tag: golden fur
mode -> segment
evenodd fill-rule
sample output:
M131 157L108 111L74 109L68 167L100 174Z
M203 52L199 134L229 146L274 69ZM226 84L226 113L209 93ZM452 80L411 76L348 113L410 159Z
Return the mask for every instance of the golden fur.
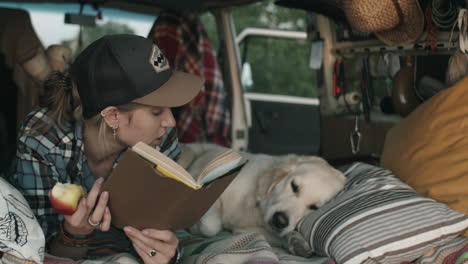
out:
M211 208L192 229L193 232L212 237L222 230L229 230L236 232L256 231L263 233L268 242L275 246L280 246L282 241L289 233L294 231L298 222L305 216L331 199L344 186L345 178L342 173L329 165L324 159L314 156L304 156L292 155L276 156L241 152L249 161L242 169L235 179ZM196 174L200 172L203 159L209 156L209 152L221 147L213 144L200 144L196 143L183 145L182 162L189 172Z

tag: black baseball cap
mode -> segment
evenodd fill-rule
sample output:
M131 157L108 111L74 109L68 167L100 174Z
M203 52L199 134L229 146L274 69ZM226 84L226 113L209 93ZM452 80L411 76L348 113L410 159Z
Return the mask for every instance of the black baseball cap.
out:
M199 92L205 81L202 77L192 74L171 70L168 61L156 45L150 40L140 36L124 34L105 36L95 41L79 54L71 66L70 71L72 78L77 86L83 108L83 115L85 119L90 118L109 106L117 106L132 102L161 107L175 107L183 105L192 100Z

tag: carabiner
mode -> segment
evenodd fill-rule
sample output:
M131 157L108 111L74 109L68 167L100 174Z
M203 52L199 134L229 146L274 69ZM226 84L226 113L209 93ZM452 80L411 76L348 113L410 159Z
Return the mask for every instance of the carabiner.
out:
M360 116L356 115L355 120L355 125L354 130L350 135L351 150L353 154L357 154L360 150L361 138L361 134L359 130L359 117Z

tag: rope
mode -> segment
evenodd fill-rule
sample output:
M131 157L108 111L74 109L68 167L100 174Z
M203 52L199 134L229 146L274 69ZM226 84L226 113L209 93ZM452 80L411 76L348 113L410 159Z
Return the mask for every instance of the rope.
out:
M432 20L437 27L441 29L451 29L453 25L456 21L458 16L458 5L451 0L432 0Z

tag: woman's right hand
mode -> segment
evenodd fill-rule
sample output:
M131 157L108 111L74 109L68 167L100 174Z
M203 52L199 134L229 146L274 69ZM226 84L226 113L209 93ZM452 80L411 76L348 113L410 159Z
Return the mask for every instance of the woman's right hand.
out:
M87 235L91 233L96 229L100 229L102 231L108 231L111 223L111 215L107 205L109 197L108 192L103 192L99 196L104 179L99 177L95 182L89 193L81 199L76 211L71 215L64 215L65 220L64 225L65 231L71 234L80 235ZM91 224L96 223L95 226Z

